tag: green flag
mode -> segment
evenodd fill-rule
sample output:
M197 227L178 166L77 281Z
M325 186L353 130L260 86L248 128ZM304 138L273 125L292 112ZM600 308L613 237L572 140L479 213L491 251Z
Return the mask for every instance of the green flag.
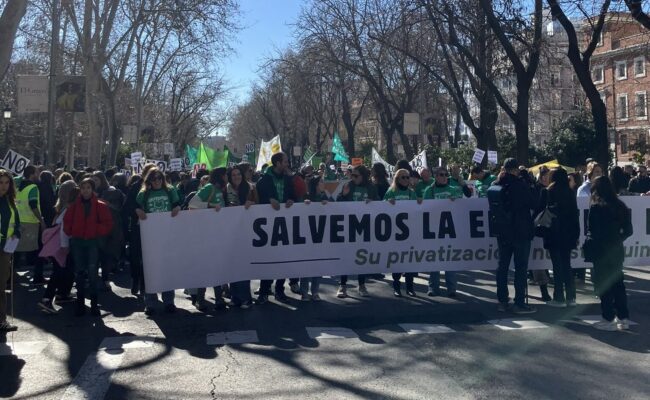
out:
M309 147L307 147L304 152L303 155L303 160L305 164L307 164L311 163L311 159L314 157L316 153Z
M198 150L197 159L197 164L205 164L207 169L209 170L220 167L227 167L229 151L226 147L223 151L217 151L209 147L205 146L201 143Z
M196 148L191 147L188 145L186 145L186 165L191 166L197 163L197 155L198 149Z
M331 152L335 155L334 160L337 161L342 161L348 163L350 162L349 158L347 154L339 136L337 132L335 132L332 144Z

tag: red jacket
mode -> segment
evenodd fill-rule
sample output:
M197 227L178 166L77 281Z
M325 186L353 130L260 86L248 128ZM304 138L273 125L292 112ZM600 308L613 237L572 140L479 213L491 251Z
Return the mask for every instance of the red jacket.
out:
M111 214L107 205L97 199L94 193L90 200L90 213L86 216L84 212L84 206L82 203L82 197L79 195L73 204L68 208L64 217L63 229L66 234L72 238L91 240L108 235L111 231L113 223Z

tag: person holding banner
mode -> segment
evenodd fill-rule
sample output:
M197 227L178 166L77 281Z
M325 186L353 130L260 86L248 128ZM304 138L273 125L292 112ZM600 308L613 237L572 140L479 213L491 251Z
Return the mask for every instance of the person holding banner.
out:
M385 194L390 186L389 179L388 181L389 176L385 166L381 163L375 163L372 167L371 172L372 184L377 188L377 194L379 199L383 199Z
M289 167L289 163L287 155L283 152L278 152L271 157L272 166L268 167L256 185L260 204L269 204L275 211L280 210L281 203L285 203L286 208L291 207L296 199L294 194L293 179L287 174ZM257 301L259 305L267 302L271 289L272 280L261 280L259 294ZM286 301L289 299L284 292L284 287L285 279L278 279L275 283L275 298L280 301Z
M410 181L410 172L406 169L398 169L395 174L392 185L387 191L383 199L391 204L395 205L396 201L409 200L417 200L421 204L422 199L417 197L416 192L409 187ZM416 295L414 288L414 278L418 273L405 273L406 289L409 296L415 297ZM393 282L394 296L397 297L402 297L401 290L401 279L402 273L392 273Z
M98 304L98 286L100 282L98 273L99 239L109 234L112 228L112 219L109 208L103 202L99 201L94 192L96 183L90 178L86 178L79 184L80 194L72 205L68 209L64 216L63 229L66 235L70 237L70 247L75 266L75 278L77 293L77 303L75 315L80 316L85 314L86 283L88 283L88 297L91 302L91 316L101 316Z
M148 172L144 179L143 186L136 198L137 207L135 211L140 221L146 220L148 213L165 212L171 212L171 217L176 217L180 210L180 202L177 192L171 187L166 184L164 175L158 168L152 167ZM149 316L155 314L155 305L158 301L158 295L155 293L145 293L145 314ZM175 312L176 308L174 304L174 290L162 292L162 299L165 311L169 313Z
M353 201L358 202L362 201L368 203L372 201L379 200L376 187L370 181L370 171L363 165L353 166L350 176L351 180L343 186L341 193L337 196L337 201ZM358 274L358 287L359 295L363 297L369 296L365 283L369 275ZM340 278L340 285L337 294L338 299L347 297L347 284L348 276L343 274Z
M10 173L4 169L0 169L0 332L10 332L18 330L17 326L10 324L7 320L7 301L6 290L8 280L13 276L12 259L12 254L5 252L5 246L8 239L20 239L20 219L18 210L15 202L16 196L16 192L14 182Z
M246 166L237 165L233 168L228 169L228 174L227 196L226 207L232 207L243 206L246 210L258 202L258 198L255 186L250 183L244 178L246 171ZM250 280L245 281L234 282L230 284L231 306L247 309L251 307L252 303L251 288Z
M434 184L424 190L424 199L428 199L443 200L447 199L453 201L453 200L463 198L465 195L460 186L452 186L449 182L449 172L443 167L439 167L436 171ZM454 271L445 271L445 284L447 291L447 296L451 298L456 297L457 279L457 273ZM429 288L427 294L429 296L440 296L440 271L430 272L428 284Z
M431 179L431 171L426 167L420 167L418 171L420 178L415 187L416 195L421 198L423 198L425 189L429 187L434 184L434 180Z
M198 199L205 204L206 208L214 208L217 212L226 206L225 200L226 196L226 189L227 183L226 181L227 169L223 167L213 168L208 177L208 182L199 189L194 199ZM189 289L192 297L192 303L200 311L204 311L209 307L205 299L206 288ZM226 307L226 303L223 297L223 286L213 286L215 301L215 310L224 310ZM190 203L190 210L192 207L192 203Z

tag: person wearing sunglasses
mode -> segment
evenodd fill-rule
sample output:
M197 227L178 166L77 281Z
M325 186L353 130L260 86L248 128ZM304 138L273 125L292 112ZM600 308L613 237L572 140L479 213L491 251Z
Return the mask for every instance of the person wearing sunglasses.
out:
M370 171L363 165L359 165L352 168L350 175L350 181L344 185L341 192L337 197L337 201L353 201L358 202L362 201L368 203L372 201L379 200L377 189L370 181ZM340 285L337 294L338 299L347 297L347 284L348 276L343 274L340 278ZM369 295L365 285L365 282L368 276L364 274L358 274L358 290L360 296L365 297Z
M445 168L441 167L435 171L435 181L433 185L424 190L424 199L443 200L452 200L468 197L460 186L450 184L450 179L448 171ZM445 284L447 291L447 295L451 298L456 297L457 275L456 271L445 271ZM427 294L429 296L440 296L440 271L430 272L428 285L429 287Z
M383 199L391 204L395 205L396 201L409 200L418 200L418 203L421 203L422 199L417 197L415 191L410 188L410 172L406 169L398 169L395 174L392 185L387 191ZM405 277L407 294L412 297L416 296L414 288L414 278L417 273L404 273ZM402 273L392 273L393 282L394 296L397 297L402 297L401 290L401 279Z

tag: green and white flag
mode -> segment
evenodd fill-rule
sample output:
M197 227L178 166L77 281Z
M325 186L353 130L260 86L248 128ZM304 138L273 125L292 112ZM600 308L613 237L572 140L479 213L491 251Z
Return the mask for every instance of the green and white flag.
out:
M309 165L316 154L310 147L307 147L304 152L303 155L303 167Z
M334 161L340 161L348 163L351 162L347 154L340 138L336 131L333 138L331 152L335 154Z

